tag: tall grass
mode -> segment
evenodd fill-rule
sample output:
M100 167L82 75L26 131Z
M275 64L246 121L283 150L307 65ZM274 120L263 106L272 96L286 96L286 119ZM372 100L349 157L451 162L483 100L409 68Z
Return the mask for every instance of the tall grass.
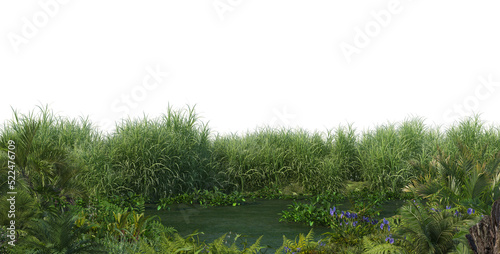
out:
M422 118L409 118L398 124L385 124L358 134L351 124L322 132L311 133L302 129L286 129L260 128L243 136L231 135L211 135L208 125L201 121L193 108L175 110L169 107L164 115L154 118L125 119L117 123L115 132L105 136L86 118L71 120L57 116L47 108L40 107L39 113L32 112L26 115L14 112L14 118L6 123L0 132L0 166L7 170L7 140L16 141L16 163L22 180L30 190L47 195L73 197L95 195L119 195L130 191L144 195L152 201L165 197L198 189L211 189L215 187L225 190L253 191L264 187L275 186L283 188L291 184L303 186L305 190L313 193L328 190L339 191L343 190L347 180L369 182L373 190L399 191L413 180L429 173L427 165L435 163L441 149L451 155L467 151L482 164L491 161L500 150L500 129L493 127L487 128L478 116L465 119L445 131L426 126ZM6 189L6 179L2 176L1 188Z
M25 183L33 195L44 200L51 198L64 198L69 200L85 196L85 186L78 179L84 165L78 154L84 146L88 145L87 141L93 139L95 134L91 127L86 119L71 120L57 116L46 107L39 107L39 113L31 112L26 115L13 111L14 119L4 124L0 137L0 151L7 155L8 140L13 140L15 144L15 168L19 174L17 184ZM7 156L0 156L0 164L3 170L7 171ZM6 182L2 180L2 188L6 188Z
M362 178L371 183L371 187L375 189L384 189L396 192L409 183L410 180L424 173L416 170L410 165L412 161L424 162L430 161L435 154L440 140L439 130L429 130L424 124L423 118L413 118L404 121L398 125L391 123L377 127L375 130L371 130L364 132L359 145L359 158L361 166Z
M461 153L460 146L463 146L467 151L471 153L473 159L479 162L487 162L493 159L496 154L500 151L500 128L492 126L489 128L486 127L484 122L480 120L480 115L474 115L473 117L465 118L450 128L446 132L446 137L443 144L443 149L453 154Z
M85 174L85 179L91 186L95 186L94 193L109 195L130 191L144 195L152 200L193 190L210 188L218 182L217 173L211 165L211 156L208 127L199 123L193 107L184 111L175 111L169 107L167 113L159 118L150 120L145 116L141 119L130 119L124 120L116 126L116 130L112 135L97 143L86 157L90 170Z
M325 158L330 154L333 148L330 140L326 139L319 133L310 134L303 130L295 130L263 128L253 133L248 133L243 137L234 135L229 137L217 136L213 143L214 156L219 163L219 167L228 177L228 182L233 183L236 188L242 191L252 191L271 185L283 187L293 183L298 184L311 191L317 190L318 188L337 189L342 185L342 180L329 164L324 162Z

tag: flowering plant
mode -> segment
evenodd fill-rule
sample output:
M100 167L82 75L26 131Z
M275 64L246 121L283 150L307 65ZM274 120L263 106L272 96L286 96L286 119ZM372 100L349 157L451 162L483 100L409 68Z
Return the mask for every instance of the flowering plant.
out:
M384 218L380 223L378 220L363 216L359 217L357 213L346 211L342 211L339 213L335 207L332 208L330 208L330 226L333 230L333 232L328 232L323 235L329 235L329 241L351 246L358 244L365 235L368 235L378 231L386 231L390 232L390 228L389 221Z

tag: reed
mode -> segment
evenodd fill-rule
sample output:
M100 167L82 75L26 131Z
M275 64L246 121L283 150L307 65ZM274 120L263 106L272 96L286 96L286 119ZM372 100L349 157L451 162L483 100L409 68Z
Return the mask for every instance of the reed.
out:
M52 186L50 193L69 196L121 195L131 191L145 196L151 201L196 190L210 190L216 188L225 191L253 191L272 186L283 188L291 185L302 187L306 192L343 191L347 181L364 181L370 184L371 189L398 192L414 180L429 172L425 168L414 165L429 165L435 162L439 149L451 154L461 153L459 146L463 146L480 163L492 161L500 150L500 130L497 126L487 128L478 116L464 119L445 131L426 126L422 118L415 117L406 119L400 123L390 123L358 133L352 124L321 132L311 132L301 129L277 129L266 127L240 135L220 135L212 133L207 124L201 121L194 108L175 110L170 106L165 115L155 118L124 119L116 125L116 130L108 135L102 134L87 118L69 119L57 116L46 107L39 107L39 113L31 112L25 115L14 111L13 119L5 123L0 134L0 148L3 152L0 156L0 166L6 170L7 160L6 154L8 139L16 142L16 164L20 173L30 190L48 191L46 186ZM6 179L1 178L4 189Z

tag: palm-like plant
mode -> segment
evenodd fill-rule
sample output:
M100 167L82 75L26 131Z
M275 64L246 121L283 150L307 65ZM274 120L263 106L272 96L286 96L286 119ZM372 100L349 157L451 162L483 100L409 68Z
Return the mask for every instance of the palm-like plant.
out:
M434 161L427 165L417 164L413 165L421 170L427 171L427 175L413 181L413 183L406 187L406 191L411 191L425 198L439 202L444 205L453 204L464 207L471 207L485 214L490 210L494 201L500 197L500 153L498 154L488 162L479 162L475 160L469 149L459 143L459 154L454 156L448 155L441 151ZM483 155L485 154L486 148L483 148Z
M441 211L435 209L432 210L425 206L420 205L416 203L412 203L402 207L401 212L403 224L396 229L396 232L402 242L401 246L405 246L410 250L414 251L414 253L446 253L455 250L455 246L461 241L456 239L456 236L459 231L466 230L474 221L472 217L468 214L462 215L459 213L453 213L452 210L445 209Z
M85 233L89 232L90 226L86 225L82 225L76 228L75 223L79 216L69 212L65 212L60 215L50 215L42 219L34 220L27 229L29 236L24 243L24 246L34 249L36 253L105 253L103 250L103 246L97 243Z
M84 132L90 129L89 125L85 123L81 127L74 122L70 122L64 119L55 117L47 108L40 108L41 112L39 116L32 113L25 115L20 114L14 111L14 119L7 125L3 129L0 138L0 151L7 151L6 145L10 139L15 142L15 166L20 178L24 180L18 182L26 184L31 194L42 201L42 204L52 197L62 201L71 200L77 197L84 197L84 188L81 183L76 180L80 171L83 166L80 160L77 159L75 147L83 139L87 138Z

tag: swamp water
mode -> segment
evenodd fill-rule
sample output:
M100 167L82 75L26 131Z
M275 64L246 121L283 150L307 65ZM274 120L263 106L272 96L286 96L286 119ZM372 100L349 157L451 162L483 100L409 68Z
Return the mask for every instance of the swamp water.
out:
M162 223L167 226L171 226L175 228L181 236L186 236L197 230L205 233L198 235L200 240L209 243L227 233L231 232L231 237L226 244L232 245L235 235L240 234L243 236L236 242L241 244L246 239L249 247L262 235L261 246L270 246L275 249L279 248L283 243L283 235L292 240L300 234L307 235L311 228L305 224L280 222L279 223L280 213L293 203L293 200L256 200L239 206L213 207L204 208L199 205L189 205L183 204L171 205L169 210L165 210L157 211L155 207L146 206L146 215L156 215L161 218ZM390 201L385 204L381 213L381 217L389 217L395 214L395 210L402 206L402 201ZM314 226L313 231L316 241L325 237L320 234L331 231L328 227ZM348 209L348 205L339 205L337 209ZM273 253L273 251L267 251L267 253Z

